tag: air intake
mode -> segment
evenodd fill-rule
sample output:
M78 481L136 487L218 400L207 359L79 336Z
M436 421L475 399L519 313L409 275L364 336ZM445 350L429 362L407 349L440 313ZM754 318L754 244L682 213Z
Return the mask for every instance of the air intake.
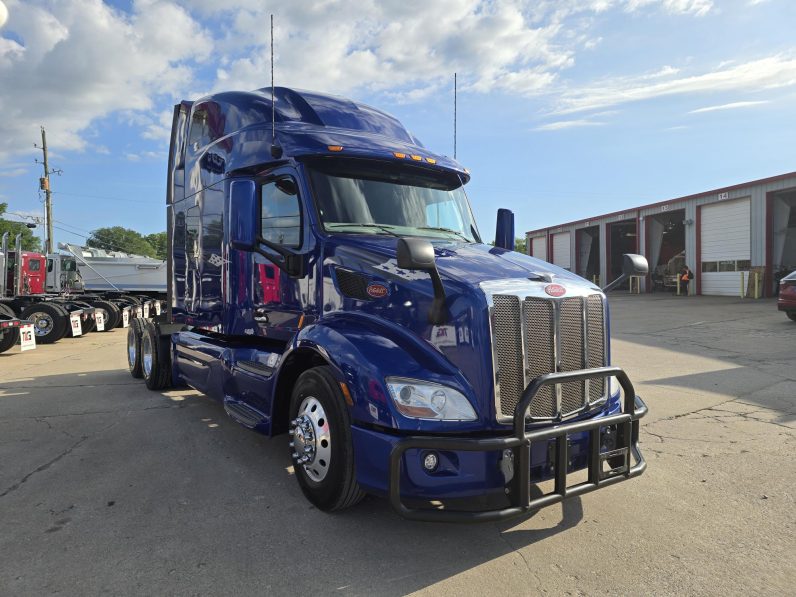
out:
M369 301L374 299L367 294L367 289L370 279L364 275L337 267L335 270L336 284L338 289L344 296L355 299Z

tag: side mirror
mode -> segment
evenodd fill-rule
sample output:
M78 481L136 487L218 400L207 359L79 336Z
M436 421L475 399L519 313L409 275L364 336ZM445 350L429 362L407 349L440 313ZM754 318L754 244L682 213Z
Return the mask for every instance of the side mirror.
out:
M231 181L230 186L230 204L229 227L230 241L233 247L240 250L253 251L257 245L257 227L259 223L257 217L256 188L254 182L246 180L244 181Z
M495 246L509 250L514 250L515 242L515 236L514 215L512 210L502 208L498 210L496 227Z
M649 271L648 262L644 256L636 254L623 254L623 273L616 279L601 289L606 293L619 285L631 276L636 276L647 275Z
M430 270L436 270L435 257L433 246L429 241L417 238L399 238L397 246L397 264L399 268L403 269L429 271Z
M434 293L434 297L429 315L429 321L434 324L443 324L446 319L446 309L445 305L446 297L439 273L436 266L434 249L432 244L427 240L416 238L399 238L397 244L397 266L402 269L427 271L431 277Z
M644 256L636 254L623 254L623 275L629 276L640 275L647 275L649 272L648 262Z

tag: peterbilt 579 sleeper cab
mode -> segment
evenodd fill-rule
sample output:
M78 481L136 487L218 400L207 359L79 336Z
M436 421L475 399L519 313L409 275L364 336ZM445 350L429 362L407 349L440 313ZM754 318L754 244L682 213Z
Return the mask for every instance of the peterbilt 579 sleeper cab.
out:
M323 94L275 87L272 122L272 89L223 93L175 105L168 174L169 310L151 323L135 319L127 339L131 374L144 378L150 390L186 384L222 402L230 418L268 436L286 432L297 480L307 498L324 511L354 505L366 493L388 496L395 509L406 518L453 521L496 520L534 510L641 474L646 465L638 447L639 418L647 411L622 369L610 366L608 312L604 291L565 270L513 251L513 215L499 212L497 247L483 243L463 189L470 176L455 160L429 152L394 118L371 107ZM626 256L626 275L646 272L646 262L639 256ZM567 473L587 468L588 481L568 487ZM537 483L554 478L553 492L538 496Z

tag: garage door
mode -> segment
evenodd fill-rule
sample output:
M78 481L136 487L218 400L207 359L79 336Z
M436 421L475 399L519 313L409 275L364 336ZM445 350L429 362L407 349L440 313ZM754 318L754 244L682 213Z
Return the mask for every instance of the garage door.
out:
M545 261L547 260L546 241L546 237L542 236L543 237L536 237L532 239L532 256L540 259Z
M737 296L740 291L740 271L748 272L750 268L751 240L750 225L750 201L749 198L703 206L701 210L701 278L702 293L706 295L716 295Z
M558 266L567 269L571 269L570 238L570 232L553 234L553 263Z

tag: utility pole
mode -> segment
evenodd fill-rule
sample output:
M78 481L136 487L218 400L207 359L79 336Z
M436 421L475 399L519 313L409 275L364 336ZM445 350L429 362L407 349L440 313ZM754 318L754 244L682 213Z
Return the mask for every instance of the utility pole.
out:
M40 180L40 186L41 190L45 191L46 236L45 245L45 250L48 255L54 252L53 241L53 228L50 180L50 174L57 171L50 171L48 163L48 154L45 129L42 125L41 129L43 160L44 175Z

